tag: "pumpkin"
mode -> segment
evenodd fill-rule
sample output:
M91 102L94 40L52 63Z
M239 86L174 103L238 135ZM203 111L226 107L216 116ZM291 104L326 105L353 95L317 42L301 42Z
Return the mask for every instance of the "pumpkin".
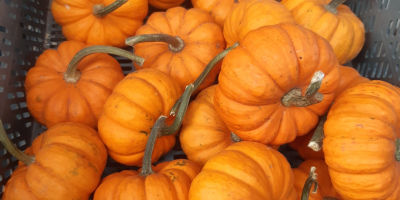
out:
M225 20L226 20L227 16L232 9L240 2L243 0L191 0L192 3L194 8L198 8L203 10L211 14L216 24L217 24L222 28L223 28Z
M340 64L344 64L355 58L362 49L365 39L365 30L364 25L360 19L351 11L349 7L345 5L340 5L347 0L282 0L281 4L285 6L291 13L297 23L315 32L327 40L332 46Z
M90 0L54 0L51 5L51 12L55 21L60 25L61 25L63 34L68 40L74 40L84 42L88 44L99 45L105 45L118 47L122 47L126 46L124 42L126 38L134 35L137 30L143 23L144 18L147 16L148 10L148 4L147 0L98 0L94 1Z
M296 199L296 195L294 191L294 185L293 174L289 164L285 157L276 150L262 144L254 142L243 141L233 144L217 154L207 161L202 170L193 181L189 193L189 200L206 200L218 198L219 200L244 199L259 200Z
M182 92L177 82L173 80L170 76L158 70L149 68L133 72L127 75L114 89L112 93L105 102L98 124L99 134L107 147L110 157L121 164L132 166L141 166L147 140L150 132L155 122L160 115L168 116L171 109L175 102L180 96ZM174 146L176 138L175 135L166 135L158 139L155 143L154 153L152 155L152 163L157 160ZM171 116L168 121L173 120Z
M222 67L219 77L219 82L215 93L214 106L218 114L230 130L244 140L257 141L264 144L279 145L291 142L298 136L304 135L312 130L318 124L318 117L324 115L332 102L339 79L338 62L329 43L318 35L298 25L290 23L282 23L278 25L262 27L248 33L245 38L240 41L240 45L228 53L222 63Z
M150 5L156 8L166 10L170 8L172 8L180 5L186 0L148 0Z
M361 76L355 68L344 66L340 66L339 68L340 78L338 86L335 91L335 100L345 89L353 87L360 83L363 83L369 81L369 79Z
M315 129L312 129L310 132L305 135L296 137L296 138L293 142L289 143L290 147L298 152L299 156L304 159L306 160L309 159L324 159L324 156L323 151L315 151L308 147L308 145L313 135L314 135Z
M274 0L249 0L245 1L242 1L236 5L228 15L225 20L223 33L228 47L233 45L236 42L241 41L245 37L247 33L260 27L278 24L284 22L289 22L293 23L295 22L290 13L286 8L279 3Z
M399 121L400 115L400 92L398 88L390 84L383 81L369 81L371 82L361 83L356 86L346 90L338 97L330 110L324 127L325 137L323 140L323 149L325 156L325 161L329 168L329 173L334 187L343 198L347 200L357 200L382 199L391 200L400 199L400 184L399 180L400 172L400 141L400 125Z
M20 165L14 172L4 188L2 199L5 200L22 199L26 200L47 199L88 199L91 194L97 187L106 164L107 156L106 148L98 136L97 132L91 128L83 124L68 122L51 127L34 141L31 154L35 154L35 156L30 156L19 151L8 138L1 126L0 130L1 139L8 152L27 165Z
M207 13L199 9L191 9L187 10L181 7L178 7L169 9L165 12L154 12L148 19L145 25L140 28L137 32L137 36L128 39L127 44L133 46L136 55L142 57L146 60L142 67L135 64L136 69L149 68L157 69L168 74L180 84L182 91L189 84L194 82L208 64L214 57L225 49L225 43L221 28L213 22L212 17ZM210 85L214 83L217 75L220 70L220 63L209 74L197 91L198 92ZM154 41L161 41L162 43Z
M67 41L60 44L57 50L50 49L43 52L38 58L34 67L28 71L25 81L25 88L27 95L27 107L34 118L40 123L48 127L65 122L76 122L85 124L93 128L97 127L97 123L101 110L106 99L111 93L116 84L123 79L124 75L118 61L109 55L104 53L100 53L89 55L83 59L84 55L73 58L77 53L86 48L96 48L96 46L90 47L81 42L71 41Z
M318 185L316 193L310 192L309 200L322 200L327 198L331 199L336 198L334 199L338 200L342 199L332 185L330 175L329 177L328 167L324 161L319 159L308 159L310 160L305 160L302 164L293 170L294 180L294 186L297 192L297 200L301 200L303 188L309 175L309 172L312 167L316 168L315 172L317 175L317 179Z

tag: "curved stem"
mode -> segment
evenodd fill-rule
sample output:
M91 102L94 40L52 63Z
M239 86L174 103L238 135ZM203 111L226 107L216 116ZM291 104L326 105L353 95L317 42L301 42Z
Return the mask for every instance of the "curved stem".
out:
M35 156L30 156L24 153L16 147L8 137L5 131L1 119L0 122L0 140L3 145L7 151L19 160L28 166L31 164L35 162Z
M396 155L395 153L396 157L396 160L399 161L400 161L400 140L398 137L396 140Z
M308 145L308 147L317 152L321 150L322 148L324 136L324 125L327 119L327 115L323 115L320 119L319 123Z
M194 90L196 90L203 82L208 75L210 71L214 68L215 65L219 62L232 50L238 46L239 46L239 43L238 42L221 52L212 59L205 68L193 84L194 84ZM180 104L182 100L181 97L174 105L171 110L170 115L174 116L176 112L176 111Z
M314 185L315 183L314 190L311 192L315 193L317 192L318 184L316 181L317 179L317 174L315 172L316 168L313 166L312 168L311 166L309 177L306 181L302 191L301 200L308 200L309 198L310 190L313 184Z
M129 0L116 0L116 1L109 5L105 7L103 6L105 5L98 4L93 6L93 14L97 17L101 18L117 9L128 1Z
M78 82L80 78L81 73L77 70L77 68L80 62L87 56L91 54L98 53L107 53L116 55L130 59L137 63L137 64L141 66L143 64L144 60L143 58L131 53L131 52L118 48L114 47L98 45L94 46L87 47L79 51L72 59L69 64L65 73L64 74L64 80L68 83L74 84Z
M172 52L177 53L181 51L182 51L185 46L184 42L181 38L177 36L175 37L170 35L164 34L146 34L144 35L139 35L131 37L125 40L125 44L129 46L133 46L139 43L150 42L164 42L169 44L169 48Z
M234 143L242 141L240 137L235 134L236 133L231 132L231 138Z
M347 0L332 0L329 4L325 5L325 8L330 12L336 14L338 13L337 9L339 5L340 5L346 1Z
M322 94L318 92L322 83L322 80L324 76L324 73L320 71L317 71L312 78L310 84L306 90L305 94L303 97L301 90L296 88L290 91L282 97L281 101L284 106L288 107L292 106L301 107L306 107L315 104L319 103L323 100L323 96Z

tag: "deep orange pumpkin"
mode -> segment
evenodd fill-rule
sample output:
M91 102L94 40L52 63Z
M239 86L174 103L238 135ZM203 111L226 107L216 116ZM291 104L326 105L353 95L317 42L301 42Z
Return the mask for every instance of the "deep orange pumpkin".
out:
M216 111L231 131L244 140L257 141L266 144L279 145L291 142L298 136L304 135L318 124L318 116L324 115L332 102L339 79L338 63L331 46L324 39L312 32L300 26L289 23L282 23L278 25L263 27L248 33L244 39L240 41L240 46L229 52L223 61L218 85L216 89L214 103ZM319 70L325 74L319 91L323 96L322 102L304 107L296 106L306 106L285 103L284 99L296 91L303 94L309 84L312 77Z
M187 10L181 7L177 7L169 9L165 12L156 12L151 15L145 25L140 28L137 32L137 38L142 38L144 43L139 43L134 46L135 54L142 57L146 60L142 67L135 64L136 69L149 68L157 69L168 74L178 82L182 90L189 84L194 82L204 69L209 62L219 53L226 48L221 28L215 24L211 16L207 13L199 9L191 9ZM197 91L200 91L205 88L214 83L215 79L220 70L220 64L217 64L204 81L199 87ZM174 47L167 43L154 42L146 42L148 37L144 34L166 34L170 37L164 38L166 42L173 39L175 43Z
M64 79L68 65L77 52L88 46L84 43L73 41L67 41L60 44L57 50L49 49L39 56L34 67L28 71L25 82L25 87L27 94L27 107L34 118L40 123L48 127L65 122L76 122L85 124L93 128L97 127L97 123L101 110L106 99L111 93L116 84L125 76L117 60L107 54L103 53L92 54L84 58L79 64L77 69L81 75L73 82L69 82Z
M69 40L74 40L84 42L88 44L99 45L106 45L120 47L126 46L125 43L125 39L134 35L137 30L143 23L143 19L147 16L148 10L148 0L53 0L51 7L51 11L55 21L62 26L63 35ZM120 5L113 8L108 7L109 11L102 13L98 12L103 8L105 8L114 2L116 2Z
M236 5L234 9L229 13L225 20L223 33L227 44L227 47L231 46L236 42L240 41L244 38L247 33L260 27L278 24L284 22L289 22L293 23L295 22L290 13L286 8L279 3L274 0L249 0L245 1L242 1Z
M222 28L223 28L225 20L226 20L227 16L232 9L237 5L237 3L241 2L243 0L191 0L192 3L194 8L198 8L203 10L211 14L211 15L214 19L215 23L216 23Z
M106 101L98 123L99 134L107 147L110 157L122 164L139 166L141 165L148 136L155 122L161 115L168 116L171 109L175 102L180 96L183 93L178 84L171 77L156 69L143 69L129 74L114 88L113 92ZM152 162L158 160L160 156L168 152L175 145L176 135L162 136L156 141L154 152L152 155ZM172 120L173 118L167 119Z
M166 10L170 8L172 8L180 5L186 0L148 0L150 5L156 8Z
M285 6L292 14L297 23L315 32L327 40L332 46L340 64L344 64L355 58L361 50L364 44L365 38L365 30L364 25L360 19L351 11L349 7L345 5L340 5L346 0L282 0L281 4Z
M334 187L344 199L353 200L368 200L377 199L394 200L400 199L400 176L399 149L400 125L399 121L400 117L400 92L398 88L388 83L381 81L369 81L371 82L361 83L356 86L346 90L336 99L329 113L324 127L325 137L323 140L323 148L326 162L329 168L329 173Z
M10 179L5 186L2 200L11 200L64 199L89 199L90 194L95 190L99 183L101 175L105 167L107 158L107 152L104 145L98 136L97 132L89 127L81 124L69 122L57 125L50 128L34 141L32 149L35 155L34 158L25 156L21 160L31 165L21 165L15 170ZM11 154L18 151L17 149L7 149ZM3 133L3 138L8 136ZM21 158L22 152L17 158ZM13 145L10 140L9 145Z
M360 83L368 82L370 80L367 78L363 77L359 74L357 70L351 67L344 66L340 66L339 68L340 78L338 86L335 91L335 100L345 89L353 87L359 84Z

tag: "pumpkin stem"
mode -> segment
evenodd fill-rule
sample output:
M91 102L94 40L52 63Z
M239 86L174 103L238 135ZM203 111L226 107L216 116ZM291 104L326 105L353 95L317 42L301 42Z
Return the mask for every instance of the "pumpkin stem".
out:
M324 125L327 119L327 115L323 115L320 119L319 123L308 145L308 147L317 152L321 150L322 148L324 136L324 129L323 131Z
M323 96L322 94L318 92L322 83L322 80L324 76L324 73L320 71L317 71L312 78L310 84L306 90L304 96L302 96L302 92L299 88L295 88L291 90L282 97L281 101L284 106L288 107L292 106L301 107L306 107L315 104L319 103L323 100Z
M128 1L129 0L116 0L116 1L105 7L101 4L94 5L93 8L93 15L95 15L97 17L101 18L112 12L117 9Z
M238 42L221 52L212 59L205 68L193 84L194 86L194 90L196 90L203 82L215 65L221 61L232 49L236 48L239 44ZM175 116L176 111L180 104L182 100L182 97L178 99L178 100L174 105L171 110L170 115Z
M337 10L338 6L345 2L347 0L332 0L329 4L325 5L325 8L330 12L334 14L337 14L338 12Z
M35 162L35 156L31 156L24 153L15 146L14 146L13 142L9 139L6 133L1 120L0 121L0 140L3 145L7 151L19 160L28 166L33 163Z
M64 80L68 83L75 84L79 81L81 74L81 72L77 70L79 63L87 56L91 54L98 53L107 53L116 55L130 59L137 63L137 64L141 66L143 64L144 60L143 58L131 53L131 52L118 48L114 47L98 45L94 46L87 47L79 51L72 59L69 64L65 73L64 74Z
M125 40L126 45L131 46L133 46L139 43L150 42L164 42L169 44L169 49L174 53L178 53L182 51L185 46L185 43L180 37L176 36L175 37L170 35L164 34L147 34L143 35L139 35L131 37Z
M239 1L238 0L234 0L234 3L239 3Z
M311 167L309 176L304 185L301 197L301 200L308 200L309 198L310 190L313 184L314 186L314 191L313 189L312 193L316 193L317 192L318 184L316 180L317 180L317 174L315 172L316 168L314 167L315 166Z
M396 157L396 160L399 161L400 161L400 140L398 137L396 140L396 155L395 153Z
M234 143L242 141L241 138L232 132L231 133L231 138Z

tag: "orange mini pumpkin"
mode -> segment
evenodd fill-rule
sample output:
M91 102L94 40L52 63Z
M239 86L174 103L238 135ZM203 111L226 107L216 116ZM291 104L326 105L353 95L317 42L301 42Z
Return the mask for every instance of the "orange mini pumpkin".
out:
M166 10L170 8L176 7L182 4L185 0L148 0L150 5L156 8Z
M266 144L279 145L291 142L298 136L305 135L318 124L318 117L324 115L332 102L339 78L338 62L329 43L318 35L298 25L287 23L277 25L262 27L247 34L245 38L240 41L240 46L229 52L223 61L218 85L215 94L214 104L217 112L230 130L244 140L257 141ZM322 80L323 73L325 76Z
M203 10L211 14L211 15L214 19L215 23L219 25L222 29L224 25L224 23L229 13L238 3L242 1L243 0L191 0L192 3L194 8L198 8Z
M365 30L364 25L360 19L351 11L349 7L345 5L340 5L347 0L282 0L281 4L285 6L290 11L297 23L315 32L327 40L332 46L340 64L344 64L355 58L361 50L364 44L365 38Z
M107 156L106 148L98 136L97 132L89 127L81 124L69 122L57 125L52 127L35 139L32 146L29 154L35 154L35 156L29 156L19 151L7 137L3 128L0 134L1 140L9 152L26 165L20 165L13 173L10 179L4 187L3 200L18 200L57 199L88 199L91 194L97 187L106 164Z
M293 23L295 22L290 13L286 8L279 3L274 0L249 0L245 1L242 1L236 5L234 9L229 13L225 21L223 33L228 47L233 45L234 43L242 40L248 32L249 32L263 26L272 25L278 24L284 22L289 22Z
M133 36L137 30L143 23L144 18L147 16L148 10L148 4L147 0L54 0L51 5L51 11L55 21L61 25L63 34L68 40L74 40L83 42L94 45L105 45L118 47L122 47L126 46L124 42L126 38Z
M93 128L97 127L97 123L101 110L106 99L111 93L116 84L125 76L117 60L107 54L103 53L93 54L86 57L80 62L73 62L76 64L69 65L73 60L78 61L74 57L77 53L88 46L81 42L71 41L67 41L60 44L57 50L49 49L39 56L34 67L28 71L25 82L25 87L27 94L27 107L34 118L40 123L48 127L65 122L76 122L85 124Z
M357 70L351 67L344 66L340 66L339 68L340 78L338 86L335 91L335 100L345 89L353 87L359 84L360 83L368 82L370 80L367 78L363 77L359 74Z
M152 14L147 21L137 32L137 36L127 40L127 45L134 45L135 54L141 56L146 60L142 67L135 64L136 69L149 68L157 69L168 74L180 84L182 90L189 84L194 82L208 64L214 57L225 49L225 42L221 28L215 24L211 16L207 13L199 9L191 9L187 10L181 7L177 7L169 9L165 12L157 12ZM209 74L197 91L200 91L205 88L214 83L216 77L220 70L220 64L218 64ZM155 41L162 41L166 43L154 42Z

